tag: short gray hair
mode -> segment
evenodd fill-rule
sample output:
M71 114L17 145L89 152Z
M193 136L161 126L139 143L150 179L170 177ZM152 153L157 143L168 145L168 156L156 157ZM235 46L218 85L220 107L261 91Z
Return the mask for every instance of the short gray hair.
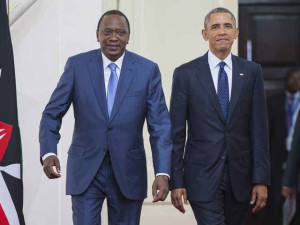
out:
M236 19L234 15L231 11L227 9L222 7L217 7L219 8L216 8L210 11L205 17L204 24L204 28L206 29L210 19L211 14L218 13L228 13L230 14L235 27L236 27Z

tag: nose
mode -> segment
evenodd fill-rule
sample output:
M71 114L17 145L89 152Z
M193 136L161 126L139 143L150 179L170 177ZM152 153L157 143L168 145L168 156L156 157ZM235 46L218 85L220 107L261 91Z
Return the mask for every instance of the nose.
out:
M117 33L116 32L112 32L112 34L110 40L114 41L117 40Z
M224 35L222 34L226 34L226 32L224 26L221 26L219 30L219 34Z

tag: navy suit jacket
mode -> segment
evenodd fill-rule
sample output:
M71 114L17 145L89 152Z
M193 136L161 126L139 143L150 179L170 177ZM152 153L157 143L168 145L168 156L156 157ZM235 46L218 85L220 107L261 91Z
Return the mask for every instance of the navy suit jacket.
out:
M208 53L175 69L173 83L170 110L171 114L173 146L172 157L171 189L186 188L188 199L194 201L210 201L218 189L226 158L228 163L230 179L234 195L238 201L246 201L250 200L253 184L257 183L269 185L270 181L269 166L269 151L267 113L261 67L257 64L232 55L233 69L232 88L228 119L224 120L218 100L208 62ZM186 124L188 129L186 141Z
M60 138L59 132L61 125L62 119L72 103L74 110L75 124L72 142L68 152L66 187L67 194L74 195L82 193L92 181L107 151L109 151L114 172L119 186L123 194L129 199L145 199L147 192L147 182L146 159L143 138L143 126L146 118L150 137L154 169L155 173L165 173L170 174L172 145L171 144L170 121L161 84L161 76L157 64L150 61L129 51L125 52L114 104L110 118L108 117L101 50L100 49L70 57L67 62L64 72L43 113L40 128L40 156L50 153L57 153L57 144Z
M287 186L288 187L293 188L297 187L299 191L300 190L299 181L300 159L300 113L298 113L294 131L292 143L291 150L288 156L287 165L287 167L284 174L283 181L283 186Z

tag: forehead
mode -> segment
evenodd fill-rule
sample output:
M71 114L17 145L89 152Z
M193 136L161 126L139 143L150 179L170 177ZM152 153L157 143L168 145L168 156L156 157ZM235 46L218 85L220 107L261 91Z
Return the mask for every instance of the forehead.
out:
M212 25L213 24L223 24L228 23L233 24L233 21L231 15L229 13L225 13L221 12L223 13L215 13L211 14L209 20L208 24Z
M105 15L102 19L102 20L99 27L103 29L109 28L112 29L127 29L128 31L128 27L126 21L124 17L119 15Z

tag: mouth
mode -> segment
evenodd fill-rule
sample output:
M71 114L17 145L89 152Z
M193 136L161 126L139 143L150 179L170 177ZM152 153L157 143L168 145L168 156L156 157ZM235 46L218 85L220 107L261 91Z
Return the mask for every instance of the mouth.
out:
M111 50L113 51L119 49L119 45L108 45L107 47Z
M226 39L219 39L215 41L219 42L228 42L230 40Z

